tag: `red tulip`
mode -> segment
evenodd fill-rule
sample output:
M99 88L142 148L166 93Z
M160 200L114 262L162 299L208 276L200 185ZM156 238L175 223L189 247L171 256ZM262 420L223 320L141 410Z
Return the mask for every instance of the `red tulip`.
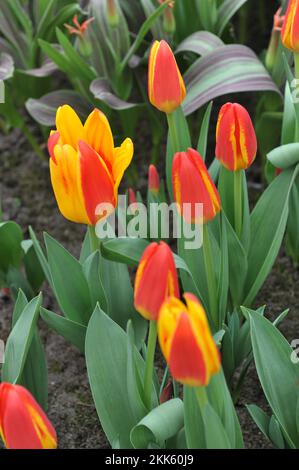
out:
M290 0L288 6L286 14L284 23L281 34L283 43L285 47L291 50L296 53L299 53L299 0Z
M138 312L148 320L157 320L160 308L167 297L172 296L179 297L179 292L178 279L174 259L172 252L166 243L162 242L158 244L154 242L149 245L144 252L138 267L135 280L134 297L135 307Z
M189 148L187 152L179 152L174 157L172 169L172 178L174 197L181 214L188 223L205 223L213 219L220 210L220 198L214 183L209 174L204 162L198 152ZM196 204L203 204L203 214L198 214ZM185 204L189 204L190 211L186 211Z
M158 172L155 166L156 165L151 164L149 167L148 183L149 191L156 194L159 192L160 186L160 180Z

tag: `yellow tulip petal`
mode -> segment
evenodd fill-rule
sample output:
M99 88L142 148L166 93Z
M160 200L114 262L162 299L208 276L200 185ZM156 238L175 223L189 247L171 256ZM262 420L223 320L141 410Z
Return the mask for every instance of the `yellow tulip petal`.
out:
M79 223L90 224L90 221L84 204L84 200L82 190L80 183L80 173L79 158L77 153L72 146L68 145L61 146L56 144L54 151L56 164L51 158L50 161L50 169L52 185L59 209L64 217L71 221Z
M78 143L79 141L84 139L84 129L80 119L74 110L68 105L65 105L58 108L56 116L56 127L60 134L61 141L62 145L67 144L71 146L75 149L77 149Z
M95 109L89 116L85 123L84 128L85 138L85 142L91 147L104 159L106 164L112 166L113 157L114 141L109 122L105 115L99 110Z
M133 156L134 152L134 148L132 140L128 138L122 143L121 147L114 148L114 157L112 169L113 178L115 183L114 187L115 189L115 194L117 198L118 188L123 176L125 171L131 163Z

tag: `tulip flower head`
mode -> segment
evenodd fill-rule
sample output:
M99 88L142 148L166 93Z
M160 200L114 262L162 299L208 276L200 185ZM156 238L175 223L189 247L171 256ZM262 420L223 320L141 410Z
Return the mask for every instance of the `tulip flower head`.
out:
M162 40L161 42L155 41L150 52L148 78L148 89L149 99L152 105L159 109L159 110L168 114L172 113L180 106L186 95L186 90L184 82L178 67L173 53L170 47L166 41Z
M57 446L57 438L56 433L52 425L43 411L29 392L24 387L7 383L0 383L0 435L7 449L55 449Z
M136 310L145 318L149 320L157 320L160 308L164 301L170 296L179 297L179 290L178 279L174 259L172 252L166 243L160 241L160 244L153 242L145 250L139 264L136 275L134 293L134 301Z
M198 152L192 149L188 149L188 151L175 154L172 167L172 182L175 202L177 203L178 209L183 218L189 223L197 223L199 224L206 223L213 219L221 209L219 195L214 183L209 174L205 164ZM203 214L198 214L197 208L197 204L203 204ZM185 210L189 207L190 210Z
M289 0L289 2L283 26L281 33L282 41L285 47L291 50L296 53L299 53L299 0Z
M234 171L248 168L252 164L256 157L257 151L257 140L254 128L250 117L246 109L242 106L236 103L227 103L220 110L217 126L216 135L216 157L227 170Z
M64 24L65 28L69 31L70 34L73 34L78 36L82 39L84 39L84 37L89 26L94 20L96 18L92 17L90 18L85 21L81 24L79 23L77 14L75 15L73 19L73 26L66 24Z
M178 299L173 297L166 300L161 308L158 321L158 332L159 342L164 356L168 364L171 373L175 380L183 384L191 386L207 386L212 375L218 373L220 369L220 356L210 330L205 312L199 300L192 294L186 293L184 296L186 305Z
M50 156L50 169L52 185L60 211L64 217L71 221L91 225L95 225L99 219L110 215L111 209L117 206L118 188L123 176L133 157L133 144L131 139L126 139L120 147L115 147L111 130L108 120L100 110L96 109L90 114L87 120L83 126L74 110L66 104L58 109L56 117L57 131L51 133L48 144ZM107 210L99 212L99 204L107 205Z

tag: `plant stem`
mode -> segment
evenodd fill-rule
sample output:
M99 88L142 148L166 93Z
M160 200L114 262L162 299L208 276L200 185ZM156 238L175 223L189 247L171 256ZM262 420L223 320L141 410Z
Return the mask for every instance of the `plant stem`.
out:
M24 121L24 123L22 125L21 129L23 133L27 139L30 144L37 155L42 161L46 161L46 157L40 146L28 127L27 126Z
M243 216L243 208L242 185L242 170L239 170L234 172L234 215L235 229L236 233L240 240L242 234Z
M157 326L155 321L150 321L149 330L147 350L145 369L144 380L144 395L145 403L148 409L151 410L152 386L153 379L154 359L157 337Z
M216 328L218 327L218 311L217 292L216 279L212 254L210 240L209 238L208 225L204 223L203 228L203 252L205 268L207 283L208 287L209 303L210 316L214 324L213 326Z
M91 243L91 248L93 253L99 249L99 240L96 235L95 228L95 226L93 226L89 225L88 228L89 235Z
M298 81L299 79L299 53L294 53L294 57L295 69L295 77Z
M169 129L170 136L172 148L173 153L179 152L181 150L180 148L179 137L178 135L174 117L174 113L170 113L172 114L167 114L167 118Z
M195 392L200 409L203 409L208 402L208 396L207 398L206 388L202 386L195 388Z

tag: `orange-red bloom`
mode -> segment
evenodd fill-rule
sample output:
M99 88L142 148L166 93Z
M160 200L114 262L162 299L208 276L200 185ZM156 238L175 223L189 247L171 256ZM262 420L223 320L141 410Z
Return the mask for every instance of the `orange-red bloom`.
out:
M222 164L226 168L231 171L235 171L248 168L252 164L256 157L257 151L257 141L255 131L250 117L246 109L237 103L227 103L220 110L217 126L216 137L216 157Z
M285 47L291 50L296 53L299 53L299 0L289 0L289 3L285 18L285 19L281 34L283 43Z
M67 24L64 24L65 28L69 31L70 34L74 34L79 36L83 39L85 35L89 25L93 22L95 18L94 17L90 18L82 23L82 24L79 23L77 14L73 18L73 22L74 26L71 26Z
M178 279L174 259L172 252L166 243L160 241L160 244L153 242L145 250L141 259L136 273L134 295L134 301L136 310L144 317L149 320L157 320L160 308L166 298L170 296L179 297L179 292Z
M160 186L160 180L158 172L155 166L156 165L151 164L149 167L148 179L148 183L149 191L156 194L159 192Z
M192 149L188 149L188 151L175 154L172 169L172 179L174 198L178 205L178 209L185 220L189 223L206 223L214 218L221 209L219 195L214 183L209 174L204 162L198 152ZM197 207L198 203L203 205L203 214L198 213Z
M173 112L180 106L186 95L185 85L172 51L166 41L162 40L161 42L155 40L150 53L148 75L148 93L151 104L163 112L169 114Z
M100 204L108 205L104 216L109 215L109 211L117 206L118 188L124 173L133 158L133 144L131 139L126 139L120 147L114 147L114 142L110 126L106 117L100 110L96 109L90 114L87 120L83 126L74 110L66 104L58 109L56 117L57 131L51 133L48 144L49 152L51 156L50 163L51 180L56 199L61 213L66 218L74 222L95 225L98 220L103 217L103 212L99 213L97 209Z
M57 438L56 433L52 425L43 411L29 392L24 387L3 382L0 386L0 435L7 449L53 449L57 447Z
M193 294L188 293L184 295L186 305L178 299L174 298L167 299L161 308L158 321L158 335L161 348L165 358L169 366L171 374L178 382L191 386L207 386L212 375L220 371L220 356L210 330L205 312L200 302Z

